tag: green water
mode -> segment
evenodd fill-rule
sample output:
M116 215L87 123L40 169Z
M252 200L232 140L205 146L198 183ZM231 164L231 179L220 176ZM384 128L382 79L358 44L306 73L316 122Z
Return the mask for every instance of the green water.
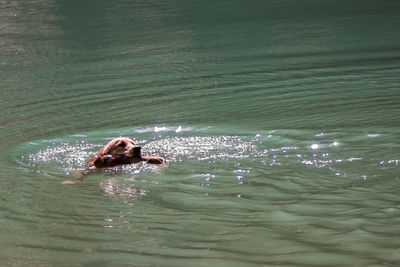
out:
M400 257L399 138L400 128L400 1L78 1L1 1L0 6L0 185L0 266L400 266ZM113 168L90 175L78 183L72 173L85 168L87 162L109 139L121 135L135 138L146 153L163 155L168 160L166 166L139 164Z

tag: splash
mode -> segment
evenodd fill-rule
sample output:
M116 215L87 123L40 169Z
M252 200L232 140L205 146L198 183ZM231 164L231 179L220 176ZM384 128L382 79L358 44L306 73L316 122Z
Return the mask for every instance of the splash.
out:
M204 185L208 185L213 181L218 178L213 166L222 166L221 172L232 176L239 185L246 182L247 178L258 172L268 172L274 168L303 171L307 172L307 168L312 167L330 172L335 177L355 177L365 179L363 175L368 178L380 176L387 174L393 176L394 169L398 166L398 157L394 156L389 157L385 156L368 157L364 150L369 147L358 145L362 142L370 141L372 139L364 134L326 133L316 133L311 131L287 130L262 131L257 133L248 133L241 135L229 135L221 133L217 130L208 128L195 128L183 126L159 126L135 129L121 129L117 131L74 135L64 138L32 142L24 144L13 153L18 153L17 160L23 168L58 177L68 176L77 171L86 170L88 162L101 148L107 141L116 136L136 136L135 142L142 146L143 155L159 155L166 159L166 165L159 166L143 163L124 165L104 169L100 172L108 177L117 174L118 179L101 182L107 192L117 192L115 185L116 180L120 182L147 173L162 173L164 169L179 164L185 164L184 170L191 170L201 165L202 170L196 170L195 177L202 177ZM122 188L117 194L131 194L144 195L146 191L141 191L136 188L126 190ZM193 174L187 172L188 177ZM376 141L380 138L371 138ZM362 168L363 173L359 173Z
M147 164L143 162L136 164L122 165L110 168L105 168L100 171L108 177L100 182L100 186L106 195L117 196L125 198L140 198L148 193L146 186L137 181L137 177L145 173L161 173L164 168L172 164L183 162L187 160L195 160L200 162L213 163L217 161L243 160L261 157L267 157L268 151L257 146L257 140L241 136L220 135L216 136L180 136L168 137L171 131L165 130L164 134L152 140L144 139L135 139L136 143L142 146L143 154L163 156L166 160L166 165L157 165ZM21 165L37 172L51 176L64 176L61 183L65 185L75 184L78 180L67 177L73 174L80 173L87 168L87 164L91 157L95 155L110 138L103 138L95 142L88 142L86 135L73 135L71 143L63 139L58 140L29 143L29 150L36 150L26 156L22 156ZM245 175L251 171L240 167L235 167L234 173L238 184L242 184ZM215 174L209 173L203 173L205 181L202 185L209 185L209 181L215 178ZM175 135L184 131L185 127L179 127L173 130ZM153 129L155 133L160 134L161 127ZM158 181L150 181L151 184Z
M28 155L28 164L30 167L45 166L44 164L48 164L51 163L55 164L63 169L68 172L81 169L85 167L89 159L94 155L93 151L96 149L100 149L101 146L85 142L86 141L81 141L73 144L64 142L59 143L55 142L45 148L38 151L37 153L33 153Z
M250 141L245 141L241 136L191 136L189 137L175 137L158 140L148 143L144 148L152 154L158 153L165 156L170 161L174 162L183 160L183 158L189 158L196 159L200 161L210 161L219 159L223 160L236 159L241 159L255 157L267 156L268 150L259 150L254 142Z
M221 136L184 136L166 137L149 141L145 139L136 140L136 143L142 146L143 154L163 156L168 164L184 161L186 159L194 159L200 161L208 161L239 159L248 159L258 157L267 157L268 149L258 149L254 140L248 140L244 137L238 136L219 135ZM92 143L85 140L79 140L72 142L68 142L55 140L50 142L34 143L29 143L34 147L40 148L39 150L22 157L20 163L26 167L38 170L42 172L57 169L63 170L68 175L76 171L86 169L88 161L97 153L106 142L106 138L100 143ZM140 163L138 164L123 165L111 168L107 168L103 171L114 173L116 172L137 175L147 170L155 172L160 168L150 164ZM74 135L75 138L84 138L84 136L78 136Z

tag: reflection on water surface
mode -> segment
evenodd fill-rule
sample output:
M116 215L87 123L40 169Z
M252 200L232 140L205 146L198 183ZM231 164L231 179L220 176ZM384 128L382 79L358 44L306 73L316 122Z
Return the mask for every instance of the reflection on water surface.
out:
M7 266L388 266L400 266L399 241L395 237L399 230L399 152L400 2L395 0L379 1L257 1L245 4L241 1L53 1L2 1L0 5L0 169L0 266ZM143 146L143 152L163 155L168 161L164 166L133 164L93 172L79 182L73 174L85 169L88 160L112 137L130 136Z

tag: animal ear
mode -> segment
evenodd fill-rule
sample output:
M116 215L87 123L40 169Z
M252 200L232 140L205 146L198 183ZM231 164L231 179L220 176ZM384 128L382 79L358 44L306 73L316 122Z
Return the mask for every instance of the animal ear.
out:
M97 166L99 163L99 156L95 156L90 159L92 160L90 160L88 165L90 166L88 167L97 167Z
M91 162L89 164L90 166L94 166L97 168L101 168L115 165L115 160L119 158L118 157L114 157L112 155L106 154L108 155L98 155L92 158Z
M93 157L91 161L93 167L94 165L96 168L100 168L104 167L106 163L110 157L109 155L104 155L100 153L98 155Z
M109 154L110 150L111 150L112 146L110 146L109 144L107 145L101 149L99 153L98 152L98 157L102 157L107 154Z
M125 147L126 145L125 141L121 141L117 143L116 146L119 147Z

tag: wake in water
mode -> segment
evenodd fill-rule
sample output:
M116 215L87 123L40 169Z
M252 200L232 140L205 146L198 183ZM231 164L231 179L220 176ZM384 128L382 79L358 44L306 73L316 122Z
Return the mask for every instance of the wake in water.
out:
M65 140L39 143L30 143L31 148L40 148L39 150L22 157L20 164L28 168L49 176L64 176L62 184L74 184L79 180L73 179L65 179L65 174L68 176L85 173L100 173L107 174L109 178L105 180L101 181L100 185L104 192L110 195L116 195L124 197L136 197L145 195L148 191L135 185L137 176L146 172L159 173L168 165L189 160L194 160L209 163L214 163L218 160L228 161L233 160L252 159L260 157L267 157L268 151L257 147L256 140L247 140L243 137L222 135L220 136L187 136L161 137L152 141L144 140L135 140L135 143L142 146L143 153L151 155L160 155L166 159L166 164L162 165L154 165L143 162L135 164L121 165L92 172L87 170L87 164L91 157L95 155L107 140L99 144L92 143L85 140L81 140L73 142L65 142ZM213 175L211 174L203 174L209 178Z
M259 150L253 141L245 141L242 137L236 136L190 136L188 137L181 137L163 138L149 142L145 140L136 140L136 143L142 146L144 154L156 155L157 154L166 158L167 164L183 161L185 158L194 159L201 161L214 161L218 159L222 160L251 158L256 157L267 157L268 150ZM45 168L49 164L55 164L68 173L79 170L85 169L90 158L96 154L103 144L95 144L82 141L71 143L62 142L58 143L56 141L35 153L28 154L27 166L34 168ZM126 173L137 174L146 169L150 169L153 167L144 163L124 165L106 169L106 170L121 171Z
M398 159L388 158L383 154L379 155L368 150L367 144L378 140L379 135L348 135L340 133L313 133L309 131L281 130L248 134L243 136L218 134L214 135L202 135L201 131L182 127L157 127L145 129L119 131L118 134L112 133L102 133L109 138L101 137L94 138L90 135L77 135L49 141L45 140L23 144L19 149L20 153L17 157L21 167L52 177L71 177L74 173L87 169L87 163L102 147L109 139L119 135L130 136L137 136L135 143L142 146L143 154L163 156L167 164L160 166L143 163L132 164L103 169L98 172L107 175L108 179L100 183L106 194L116 195L144 195L146 191L130 184L137 177L145 173L161 173L165 167L177 164L185 164L183 175L192 175L188 170L195 169L199 165L206 166L203 173L197 173L207 181L214 178L215 174L205 169L212 169L212 163L225 162L222 172L234 174L238 183L243 182L243 171L247 176L252 172L267 172L275 168L281 168L288 171L308 172L307 168L315 168L325 170L334 177L346 177L364 180L385 176L393 177L398 165ZM241 162L248 165L248 169L237 167ZM208 128L206 134L210 134Z

